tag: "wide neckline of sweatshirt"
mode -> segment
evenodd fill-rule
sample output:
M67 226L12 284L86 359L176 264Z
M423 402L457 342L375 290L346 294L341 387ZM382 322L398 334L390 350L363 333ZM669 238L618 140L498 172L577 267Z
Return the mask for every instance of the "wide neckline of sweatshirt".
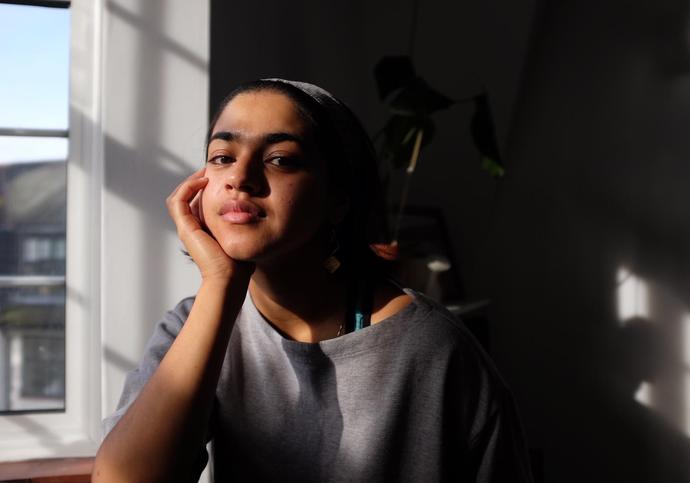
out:
M420 293L408 288L403 288L404 292L412 297L412 301L396 313L376 323L357 331L342 335L338 337L317 342L305 342L297 341L287 338L276 329L257 309L248 290L242 310L246 313L249 324L248 330L258 330L274 344L282 346L284 351L297 358L302 358L311 363L316 362L322 357L329 360L352 357L365 352L379 349L383 346L396 345L411 334L417 337L418 330L414 330L427 319L434 309L430 301Z

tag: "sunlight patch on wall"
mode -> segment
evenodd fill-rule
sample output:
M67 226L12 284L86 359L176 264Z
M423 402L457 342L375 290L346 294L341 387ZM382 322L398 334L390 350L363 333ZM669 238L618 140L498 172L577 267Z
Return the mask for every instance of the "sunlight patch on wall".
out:
M615 298L620 335L625 335L618 342L629 345L628 360L623 361L623 365L638 385L632 395L633 399L680 432L690 438L690 313L687 300L679 295L677 288L657 280L643 278L623 265L616 270Z
M690 437L690 314L686 314L683 318L682 336L683 338L683 370L685 374L684 381L684 388L685 392L684 396L685 414L685 435Z
M642 381L634 396L634 400L646 407L652 408L653 404L652 396L653 392L653 388L651 384L646 381Z
M690 314L686 314L682 322L682 329L683 351L683 362L685 366L685 371L690 371Z
M684 432L687 437L690 437L690 372L686 372L685 376L684 387L684 399L685 405Z
M617 291L616 289L618 316L621 326L625 326L627 321L634 317L649 317L649 291L647 283L624 267L620 267L617 273Z

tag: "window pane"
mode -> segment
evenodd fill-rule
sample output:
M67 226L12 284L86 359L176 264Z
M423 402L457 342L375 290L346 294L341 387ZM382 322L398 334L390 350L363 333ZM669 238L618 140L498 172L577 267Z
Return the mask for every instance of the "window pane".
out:
M68 122L68 68L69 46L69 9L0 4L0 97L0 127L66 129Z
M43 161L59 161L64 162L67 158L68 144L68 140L64 138L32 137L4 136L0 136L0 166L17 163Z
M7 157L0 162L0 411L60 409L64 407L64 387L65 241L66 192L66 162L62 161L23 160L19 162L8 162ZM31 142L36 152L43 152L48 159L65 155L61 150L50 149L57 144L50 138L5 138L5 146L12 147L4 153L15 151L22 155L21 145Z
M54 285L40 285L20 287L0 287L0 411L7 412L34 410L54 410L64 409L65 382L64 306L65 296L65 284L56 279ZM16 283L31 283L40 284L40 280L23 279L16 278L10 281L3 279L3 284Z

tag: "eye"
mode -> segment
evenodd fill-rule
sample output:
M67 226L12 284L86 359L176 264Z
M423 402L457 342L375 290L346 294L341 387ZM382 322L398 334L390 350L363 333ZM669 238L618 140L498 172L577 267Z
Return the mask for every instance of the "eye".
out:
M294 157L284 156L274 156L269 158L264 161L268 164L279 167L284 168L297 168L302 166L302 163L300 159Z
M229 164L235 161L233 157L225 155L217 155L212 157L207 161L208 163L220 165Z

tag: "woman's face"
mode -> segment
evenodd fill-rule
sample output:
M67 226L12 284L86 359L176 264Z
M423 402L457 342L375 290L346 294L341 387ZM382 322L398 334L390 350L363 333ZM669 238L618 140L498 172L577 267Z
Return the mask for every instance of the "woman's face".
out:
M233 98L223 111L214 127L208 149L205 175L209 181L202 194L202 207L204 222L226 253L234 259L259 263L278 260L290 255L313 253L313 248L304 249L312 242L319 246L326 226L339 220L344 207L335 205L334 196L330 194L326 162L317 151L311 133L298 113L292 100L283 94L275 91L265 90L242 93Z

